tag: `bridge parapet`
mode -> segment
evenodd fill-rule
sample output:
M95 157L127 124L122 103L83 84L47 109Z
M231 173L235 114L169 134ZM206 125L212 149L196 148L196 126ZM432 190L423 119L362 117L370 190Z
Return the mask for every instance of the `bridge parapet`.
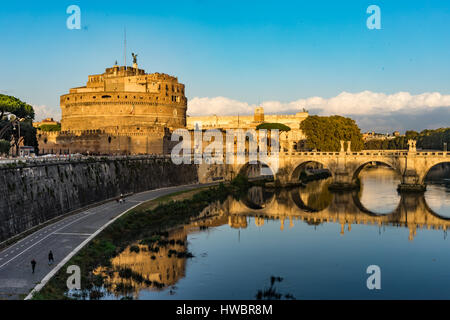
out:
M387 150L364 150L356 152L351 151L331 152L280 152L278 155L278 170L274 173L274 177L283 185L295 184L299 182L300 168L308 163L315 162L322 164L324 168L328 169L331 173L334 181L331 187L338 190L342 190L355 189L359 188L358 181L358 176L361 171L367 164L382 163L392 168L398 173L401 178L401 183L399 186L399 191L417 191L422 192L426 190L425 179L428 172L433 166L445 162L450 162L450 152L441 151ZM244 165L236 165L236 172L238 172ZM273 152L270 156L277 156Z

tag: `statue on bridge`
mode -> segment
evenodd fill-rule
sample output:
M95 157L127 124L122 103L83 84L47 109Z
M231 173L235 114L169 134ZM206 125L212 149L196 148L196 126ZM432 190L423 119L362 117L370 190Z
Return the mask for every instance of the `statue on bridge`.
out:
M411 139L409 139L408 142L408 148L409 146L408 151L411 152L416 152L416 142L418 141Z
M340 140L340 151L341 153L345 152L349 153L351 152L351 141L348 141ZM347 143L347 150L345 151L345 143Z

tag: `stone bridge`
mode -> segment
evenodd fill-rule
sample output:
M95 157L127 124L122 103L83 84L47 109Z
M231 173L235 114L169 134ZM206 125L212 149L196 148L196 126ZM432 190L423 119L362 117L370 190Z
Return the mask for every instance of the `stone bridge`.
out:
M333 152L280 152L277 161L268 161L264 164L270 168L273 174L275 180L277 180L283 185L295 184L299 182L300 173L307 164L314 163L318 163L322 165L324 169L328 169L333 177L333 182L332 187L338 189L353 189L358 187L358 178L359 174L364 167L369 164L384 164L395 170L401 178L401 183L399 186L399 191L425 191L426 187L425 180L427 174L431 168L440 163L450 162L450 152L436 151L416 151L414 147L409 150L384 150L380 151L366 150L358 152L349 151ZM250 164L247 162L243 164L236 164L231 166L231 177L239 173L248 175Z
M309 208L302 200L299 189L282 189L279 193L274 193L270 196L258 194L264 192L262 188L254 187L251 196L238 200L230 197L223 203L217 202L206 208L204 214L211 217L216 217L217 223L214 225L220 225L226 223L235 228L247 228L247 216L254 216L256 226L262 226L265 220L280 220L280 229L284 230L287 219L289 228L295 225L295 220L300 220L312 225L316 225L324 223L335 223L340 224L340 231L343 235L345 230L350 231L352 225L357 224L383 226L407 227L409 231L409 239L412 241L418 229L425 229L442 230L445 235L450 226L450 218L440 216L427 205L424 194L403 193L397 206L392 212L385 214L379 214L372 212L363 206L359 200L358 192L332 193L332 197L326 208L318 209Z

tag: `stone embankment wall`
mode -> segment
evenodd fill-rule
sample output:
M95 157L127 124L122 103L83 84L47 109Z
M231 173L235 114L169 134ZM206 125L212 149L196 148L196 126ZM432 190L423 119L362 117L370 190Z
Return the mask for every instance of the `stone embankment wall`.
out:
M85 160L38 164L18 165L12 165L0 167L0 242L51 219L91 204L116 197L122 193L134 193L162 187L194 183L198 182L198 168L194 165L174 165L170 158L141 157L137 158L121 159L93 158Z

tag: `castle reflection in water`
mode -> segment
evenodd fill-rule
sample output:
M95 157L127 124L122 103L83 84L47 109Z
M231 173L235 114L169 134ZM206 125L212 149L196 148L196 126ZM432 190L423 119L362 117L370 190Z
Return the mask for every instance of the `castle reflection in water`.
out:
M409 240L413 241L418 229L424 228L442 231L446 236L446 231L450 226L450 218L440 216L429 207L423 194L396 194L394 209L384 214L373 212L364 206L361 200L363 192L332 193L328 191L329 180L311 182L304 188L270 190L259 187L252 187L246 195L239 199L230 196L226 201L213 203L203 210L201 214L188 224L169 233L169 243L161 247L157 253L138 241L133 245L139 247L139 252L129 247L118 256L112 259L110 268L99 268L96 272L106 278L105 287L110 294L118 297L128 295L137 297L142 289L158 291L170 288L176 289L176 283L185 276L187 258L178 256L173 252L186 252L188 236L207 229L227 225L233 228L246 228L252 219L257 226L262 228L267 220L279 220L281 231L294 226L297 222L315 226L326 223L339 223L341 235L351 231L352 224L372 225L378 227L389 226L409 229ZM123 276L123 269L129 269L139 277ZM378 180L383 176L378 174Z

